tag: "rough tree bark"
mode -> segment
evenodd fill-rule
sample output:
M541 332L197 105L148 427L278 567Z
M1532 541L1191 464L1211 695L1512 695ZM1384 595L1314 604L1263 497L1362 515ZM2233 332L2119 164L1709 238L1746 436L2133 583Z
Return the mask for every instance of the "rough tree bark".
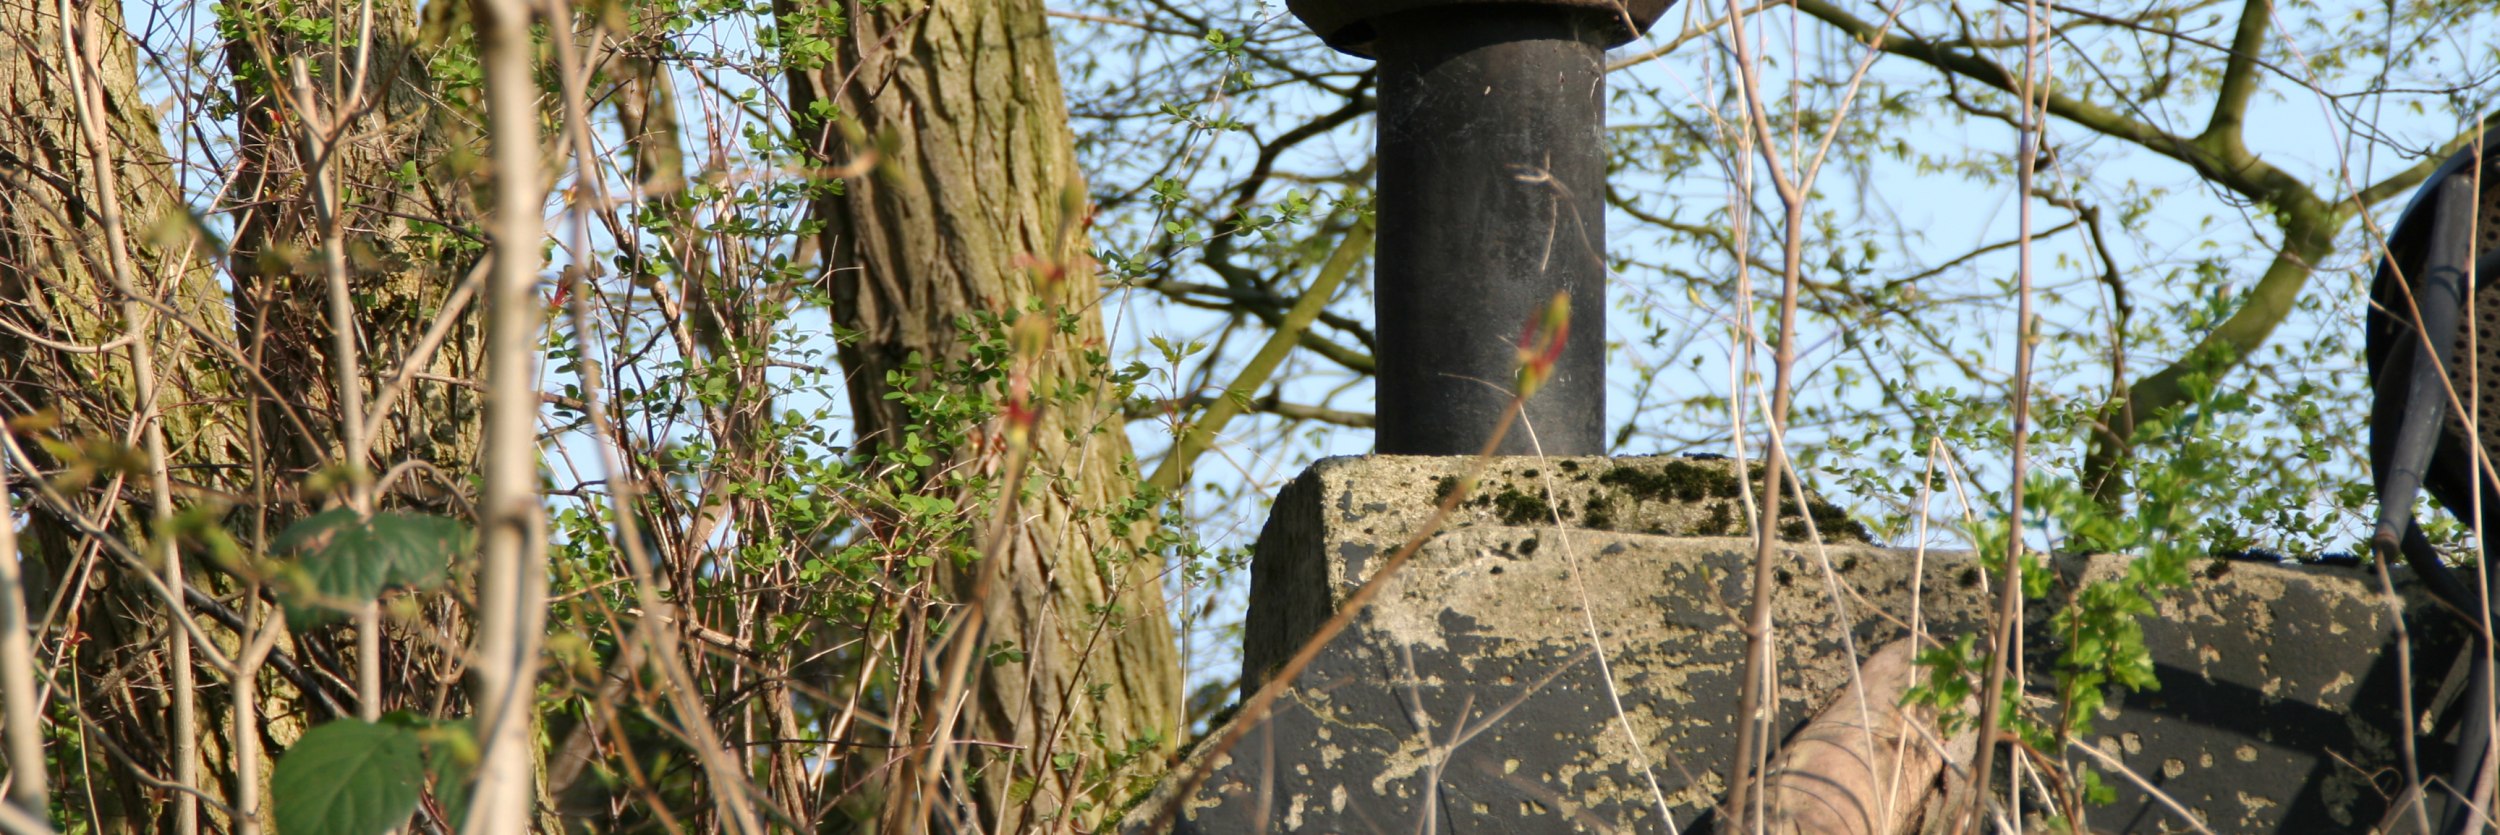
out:
M221 10L224 57L237 113L236 183L224 197L235 223L231 254L234 341L270 387L240 390L251 405L236 490L251 499L231 524L259 543L327 503L341 501L372 511L374 479L392 472L383 502L449 513L462 506L445 498L477 456L480 394L452 381L476 379L480 332L465 280L480 258L469 177L447 159L480 143L462 106L433 82L425 59L444 45L420 39L418 8L409 0L377 0L333 21L332 37L312 37L285 18L331 11L279 2L232 2ZM436 623L417 627L455 640L408 640L408 628L386 628L378 609L366 609L346 633L325 628L300 639L354 645L329 652L357 664L356 683L374 697L357 705L362 717L450 692L463 663L449 648L467 631L454 610L429 606ZM298 693L273 674L258 679L258 716L289 717ZM333 279L353 302L345 322L333 308ZM354 379L354 391L342 389L341 365ZM437 34L467 34L464 25Z
M35 610L58 605L48 623L78 637L70 674L90 684L54 691L52 716L85 715L82 743L136 753L149 771L178 775L174 691L161 631L170 626L165 604L136 579L142 541L155 533L142 509L156 487L139 447L150 414L177 443L164 456L173 480L212 488L225 481L237 436L228 367L201 360L205 323L223 322L222 293L196 240L152 111L142 98L133 48L116 1L65 6L31 0L6 0L0 6L0 205L0 351L0 408L61 500L29 502L26 568ZM97 757L74 780L93 792L92 824L98 832L171 831L175 806L120 759ZM145 335L155 397L143 404L129 340L116 339L131 331ZM100 103L92 144L77 107L82 98ZM102 527L131 546L112 547L79 534L82 527ZM117 257L127 271L127 289L114 276ZM110 216L122 239L106 233Z
M225 54L239 108L240 166L231 204L239 206L233 249L237 341L318 435L298 438L277 406L260 398L259 421L267 437L274 493L287 497L313 469L339 463L347 450L329 315L323 185L310 164L319 159L336 201L344 247L339 257L358 311L354 342L368 409L382 410L364 467L372 476L403 460L427 461L447 472L465 471L477 452L479 393L444 381L476 379L479 329L473 306L464 306L437 350L424 351L423 337L481 255L469 178L448 161L451 149L475 147L479 137L447 109L423 57L443 45L420 39L417 8L407 0L371 2L369 38L356 37L365 20L339 20L341 44L312 41L279 24L287 4L260 2L233 5ZM389 404L375 397L412 355L425 378L408 380ZM394 491L408 497L430 496L443 485L423 476L395 480Z
M83 514L103 513L92 522L133 543L147 537L145 462L133 460L140 408L132 366L121 350L103 350L126 329L101 219L106 202L77 122L69 38L85 40L100 58L78 68L100 89L134 288L146 297L161 416L179 505L245 505L264 525L237 524L238 532L259 541L300 514L304 475L339 458L342 433L324 298L328 250L303 159L321 144L273 84L342 123L329 167L343 212L341 263L360 304L359 361L366 369L396 370L476 256L464 177L444 175L442 121L415 47L415 9L407 1L372 4L372 40L359 45L360 18L336 20L345 46L313 45L269 23L274 4L227 8L243 143L240 189L224 196L238 211L231 255L237 294L218 286L214 253L183 199L155 112L147 106L119 3L77 4L65 32L59 4L27 0L0 2L0 244L0 413L35 439L28 451ZM155 773L171 774L167 687L120 683L170 674L155 644L165 625L163 600L114 573L125 569L56 507L29 500L28 571L35 612L58 601L51 624L83 634L74 661L92 687L54 693L56 718L65 693L74 693L96 733ZM460 386L414 385L373 431L373 470L409 458L464 472L476 448L476 394ZM167 831L167 798L116 758L97 755L83 781L97 794L100 831ZM217 781L232 782L220 711L232 710L222 681L204 677L200 753ZM474 317L467 316L417 370L449 379L473 379ZM330 698L297 705L291 683L264 673L260 716L320 719ZM438 483L420 476L400 480L398 495L432 497ZM456 665L445 657L427 659L441 679ZM365 93L352 109L349 85L361 76ZM215 587L223 578L194 569L193 580ZM296 87L295 59L311 83Z
M821 245L839 324L859 334L842 351L860 441L867 446L900 437L908 419L901 405L887 398L889 373L910 381L910 356L941 363L965 360L971 348L957 318L983 310L1011 320L1036 298L1036 271L1066 268L1074 330L1051 335L1035 383L1037 393L1096 380L1093 391L1050 406L1035 429L1024 501L992 560L940 575L937 591L948 600L970 600L980 572L990 576L981 646L1004 642L1025 653L975 662L970 702L951 739L997 742L952 756L985 756L971 800L991 832L1010 832L1077 801L1050 757L1073 754L1079 768L1098 767L1135 740L1154 738L1150 751L1169 750L1175 739L1181 702L1180 674L1154 559L1111 530L1101 514L1131 499L1138 478L1116 409L1089 354L1106 351L1094 277L1083 260L1082 188L1043 5L1039 0L926 0L846 7L835 60L792 72L790 107L824 170L873 161L874 173L849 179L815 208L826 224ZM934 693L921 715L944 716L949 694ZM1017 803L1010 787L1027 778L1034 798ZM785 18L822 20L821 10L784 9ZM808 119L824 105L837 114L832 121ZM922 724L917 742L943 730ZM1065 254L1071 263L1033 266ZM1009 768L997 750L1017 751Z
M1949 737L1936 725L1936 710L1902 704L1903 696L1920 681L1913 641L1902 638L1878 650L1861 667L1857 677L1786 743L1762 780L1765 811L1762 821L1737 821L1730 829L1739 832L1767 832L1776 835L1890 835L1917 831L1929 798L1947 764L1966 770L1975 748L1975 733L1968 727Z

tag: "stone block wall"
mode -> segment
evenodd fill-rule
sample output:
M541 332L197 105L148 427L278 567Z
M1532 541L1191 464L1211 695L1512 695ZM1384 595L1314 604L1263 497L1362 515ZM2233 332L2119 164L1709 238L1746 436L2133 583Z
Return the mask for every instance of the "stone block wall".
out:
M1344 636L1337 638L1185 804L1173 833L1705 831L1732 753L1750 542L1741 489L1728 462L1661 458L1496 459L1469 499ZM2387 598L2363 569L2218 561L2144 624L2163 688L2112 700L2089 739L2217 832L2361 833L2378 823L2399 786L2395 611L2408 612L2416 707L2434 707L2460 656L2458 631L2414 594ZM1877 548L1839 511L1817 502L1787 533L1774 601L1780 640L1778 727L1791 730L1847 682L1853 659L1914 629L1943 641L1980 628L1992 584L1970 553ZM1257 548L1246 629L1244 692L1261 685L1420 524L1469 466L1468 459L1371 457L1323 460L1282 492ZM2087 810L2090 826L2107 833L2188 831L2178 814L2123 776L2117 804ZM2040 608L2026 628L2033 698L2049 698L2056 644ZM2123 567L2123 557L2059 557L2060 587ZM1139 832L1171 795L1171 786L1132 813L1127 831ZM2446 763L2442 727L2421 735L2426 763Z

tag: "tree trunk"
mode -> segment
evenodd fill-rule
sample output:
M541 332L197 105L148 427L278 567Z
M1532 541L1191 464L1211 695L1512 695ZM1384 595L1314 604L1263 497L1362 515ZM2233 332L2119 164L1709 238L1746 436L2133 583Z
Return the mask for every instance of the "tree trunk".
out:
M134 55L116 1L81 4L65 22L58 3L0 1L0 31L10 32L10 48L0 52L0 319L0 411L23 438L36 473L11 466L18 487L46 478L52 488L30 496L27 528L31 609L63 604L48 620L76 645L69 669L55 679L50 714L65 723L81 713L94 723L77 736L85 766L63 782L90 793L92 824L100 832L171 831L174 805L107 750L118 748L151 772L177 776L174 661L165 655L168 607L135 575L148 570L135 555L161 553L140 543L156 533L140 509L157 488L141 443L150 415L177 444L163 456L172 479L212 488L225 482L237 437L229 365L202 360L216 323L223 323L222 296L183 203L152 111L142 98ZM120 338L135 331L147 346L154 398L143 404L132 341ZM89 540L79 529L90 524L114 532L117 542ZM82 123L80 101L97 102L92 122Z
M353 341L367 408L385 408L366 461L356 463L374 476L407 459L427 462L450 474L467 470L477 451L478 392L443 380L475 380L479 327L471 305L452 318L449 336L418 359L415 370L434 378L408 380L392 403L376 403L373 396L411 356L480 255L475 208L464 176L445 161L451 148L477 140L454 119L437 116L444 106L424 63L418 31L417 10L409 0L380 0L372 4L370 46L360 57L351 20L341 21L344 45L317 44L280 25L240 26L225 46L239 113L242 164L231 202L239 207L233 254L238 341L317 436L298 437L283 407L260 397L259 422L270 439L272 491L285 497L318 467L342 463L346 442L327 300L329 276L321 176L335 189L344 247L340 261L357 310ZM277 23L287 4L251 2L229 16ZM423 476L394 481L394 493L433 496L443 485ZM325 171L310 168L327 151Z
M80 430L132 438L134 384L129 363L116 351L94 351L123 332L100 215L104 197L80 131L58 5L38 0L0 0L0 31L10 32L13 48L0 53L0 248L0 300L10 327L0 330L0 386L12 400L0 408L12 416L56 409L61 437L75 437ZM195 324L224 321L208 253L191 248L194 230L157 132L156 115L141 98L131 46L120 29L120 4L103 1L84 17L102 26L95 36L103 59L85 70L104 91L106 140L113 150L119 209L129 233L134 284ZM169 435L186 441L174 454L181 479L208 486L223 480L213 463L232 451L237 435L223 410L229 376L214 363L194 363L198 336L179 324L160 321L156 331L160 407Z
M474 304L452 305L480 254L468 176L447 162L452 150L478 141L428 74L424 57L443 45L420 40L418 10L411 0L376 0L335 21L334 38L309 37L285 17L330 14L329 9L255 0L232 4L223 12L224 56L237 109L237 173L225 199L232 210L233 331L238 349L271 385L265 390L247 389L250 438L236 491L250 495L249 511L230 521L250 541L262 542L330 501L376 510L365 488L381 486L387 503L451 514L463 505L445 496L470 469L478 448L479 393L450 381L476 380L479 333ZM339 645L326 652L355 666L355 682L376 697L359 713L377 715L384 706L425 708L436 694L457 694L457 641L410 640L369 608L348 630L320 629L298 639ZM272 718L297 715L295 691L279 678L263 675L255 712ZM425 607L438 622L417 628L449 636L466 635L465 624L448 608ZM334 278L352 299L353 315L342 323L331 308ZM351 370L354 392L342 389L341 364ZM265 761L255 770L264 779L273 771Z
M1017 650L970 659L969 704L936 690L942 676L929 676L914 744L946 739L986 742L939 753L944 758L982 757L972 798L888 797L893 805L970 803L988 832L1013 832L1062 809L1093 821L1129 792L1120 754L1141 739L1150 763L1175 743L1180 705L1180 669L1161 597L1160 561L1106 517L1130 502L1139 478L1102 367L1108 354L1083 232L1082 190L1043 5L1037 0L926 0L848 7L835 60L791 74L791 110L824 171L873 161L874 174L850 178L816 206L837 322L858 334L842 351L861 446L896 443L912 421L903 404L889 398L889 375L910 389L945 385L913 356L942 367L974 361L958 319L983 311L1010 322L1039 301L1035 274L1064 270L1067 291L1059 295L1073 326L1053 330L1030 379L1046 408L1034 430L1023 499L1001 541L979 543L993 558L937 577L941 597L982 604L984 635L952 646ZM996 453L992 448L955 450L960 461ZM963 715L952 729L936 726L959 705ZM784 20L820 20L822 15L784 10ZM1074 769L1053 767L1054 755L1073 758ZM815 118L828 103L838 123ZM923 668L943 670L950 659L940 657Z
M336 20L345 43L335 49L308 43L279 25L228 28L241 131L241 183L225 198L238 207L232 267L238 292L228 298L179 189L153 112L146 106L118 2L75 11L69 34L89 39L100 59L75 68L100 90L133 289L169 307L142 324L153 344L157 401L180 505L241 501L255 517L231 522L246 542L261 541L302 513L306 474L340 460L343 425L324 302L331 262L305 158L327 136L341 137L327 166L341 211L341 265L358 303L355 342L368 385L407 358L477 254L464 177L445 176L443 126L414 44L415 10L407 1L374 3L362 101L333 133L307 131L305 114L279 108L272 84L307 92L321 118L348 109L361 19ZM50 621L77 640L76 671L92 685L54 690L53 705L78 697L97 734L156 774L173 775L162 641L166 606L67 518L77 512L134 544L148 535L146 469L132 465L141 408L131 364L120 349L100 351L128 328L110 267L113 251L102 225L106 200L75 110L73 60L56 3L0 0L0 26L15 47L0 55L0 318L0 414L34 432L28 450L71 507L30 500L27 565L35 612L57 599L70 605ZM369 474L410 458L465 472L476 448L476 393L460 386L414 383L373 433ZM68 784L93 790L100 831L168 831L166 798L90 740ZM461 315L447 340L414 369L451 379L473 379L474 316ZM199 749L212 772L232 765L215 713L231 709L223 679L204 677ZM264 673L259 715L320 719L286 680ZM393 493L434 505L441 482L420 474L399 480ZM448 656L407 660L435 668L400 677L441 679L458 665ZM277 14L274 5L233 10L235 21Z
M1738 832L1766 832L1775 835L1892 835L1917 831L1925 805L1947 765L1966 770L1976 747L1973 728L1947 735L1937 726L1935 709L1902 704L1904 694L1921 681L1922 670L1915 665L1916 643L1904 638L1880 648L1862 664L1858 676L1785 744L1763 780L1765 814L1760 823L1738 820L1729 829Z

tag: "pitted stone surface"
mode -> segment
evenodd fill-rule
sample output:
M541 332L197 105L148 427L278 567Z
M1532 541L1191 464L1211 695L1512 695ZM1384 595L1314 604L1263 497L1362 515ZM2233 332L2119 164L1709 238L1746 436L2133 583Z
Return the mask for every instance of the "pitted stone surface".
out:
M1704 812L1722 793L1744 643L1739 626L1753 544L1742 537L1690 535L1712 521L1726 462L1665 459L1499 459L1464 505L1347 633L1323 651L1264 725L1252 730L1187 805L1175 832L1646 832L1707 830ZM2382 816L2398 753L2393 615L2362 570L2220 562L2143 623L2163 689L2112 700L2082 743L2112 753L2220 832L2364 832ZM1244 678L1253 688L1423 521L1465 459L1366 458L1322 461L1281 494L1255 560ZM1781 634L1779 726L1789 731L1847 681L1850 657L1904 634L1914 619L1943 641L1978 628L1992 586L1971 554L1800 542L1781 553L1774 610ZM2416 705L2429 706L2459 646L2445 618L2408 602L2416 649ZM2095 831L2157 833L2188 828L2123 777L2108 775L2121 800L2088 812ZM2054 696L2055 637L2040 605L2028 626L2033 701ZM2079 581L2125 570L2123 557L2060 558L2058 600ZM1136 833L1168 797L1157 795L1134 811L1127 830ZM2426 762L2445 763L2446 746L2424 738ZM1820 524L1828 535L1845 522L1827 509ZM1595 506L1609 530L1584 526Z
M1471 474L1465 458L1376 456L1322 460L1281 492L1259 542L1252 570L1251 606L1245 621L1244 693L1264 683L1266 671L1286 660L1380 561L1397 552L1411 532L1429 520L1440 500ZM1516 562L1564 568L1572 551L1591 551L1582 542L1620 543L1600 535L1628 532L1681 537L1745 537L1752 530L1744 495L1750 484L1736 479L1733 461L1663 457L1613 459L1587 458L1501 458L1476 474L1477 484L1443 527L1443 536L1480 527L1510 531L1482 545ZM1864 543L1865 532L1836 508L1816 500L1802 519L1793 501L1785 504L1783 529L1790 540L1806 540L1819 533L1827 542ZM1495 595L1524 584L1512 582L1477 586ZM1392 616L1387 625L1413 625L1417 616ZM1450 579L1409 581L1447 584L1466 578L1463 570ZM1625 600L1622 604L1649 609L1649 602Z

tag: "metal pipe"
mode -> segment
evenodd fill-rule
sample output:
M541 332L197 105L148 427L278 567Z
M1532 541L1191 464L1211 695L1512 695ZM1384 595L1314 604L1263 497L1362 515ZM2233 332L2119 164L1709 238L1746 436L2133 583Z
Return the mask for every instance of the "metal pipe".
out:
M1559 292L1570 293L1575 320L1553 374L1525 407L1525 425L1503 439L1500 454L1592 455L1605 452L1605 222L1604 51L1655 20L1667 3L1582 0L1492 3L1463 0L1304 0L1293 10L1335 46L1379 59L1378 170L1376 292L1378 453L1464 456L1480 449L1511 400L1522 328Z

